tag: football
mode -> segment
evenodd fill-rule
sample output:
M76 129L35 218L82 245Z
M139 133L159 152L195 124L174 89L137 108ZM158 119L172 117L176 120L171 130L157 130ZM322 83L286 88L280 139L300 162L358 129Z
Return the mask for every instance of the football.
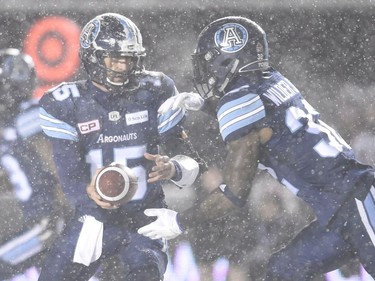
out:
M95 180L95 187L97 192L103 200L113 203L119 203L124 204L130 201L134 195L137 189L137 178L134 172L129 168L121 164L117 163L111 163L111 164L102 168L99 172Z

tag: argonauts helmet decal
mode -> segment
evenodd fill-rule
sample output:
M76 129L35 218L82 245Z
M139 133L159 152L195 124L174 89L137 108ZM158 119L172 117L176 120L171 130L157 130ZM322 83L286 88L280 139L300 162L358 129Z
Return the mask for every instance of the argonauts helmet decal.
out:
M265 69L269 68L268 55L268 45L265 32L260 26L250 19L238 16L231 16L218 19L207 25L199 34L196 47L192 55L193 71L193 82L197 91L203 98L220 97L224 95L226 87L232 82L235 77L242 76L250 76L256 80Z
M80 39L80 43L81 47L86 49L90 47L90 45L94 42L98 35L100 31L100 22L97 18L94 19L86 25L82 31Z
M223 25L215 34L215 42L222 52L231 53L236 52L240 50L245 46L248 41L248 33L246 29L242 25L235 23L229 23Z

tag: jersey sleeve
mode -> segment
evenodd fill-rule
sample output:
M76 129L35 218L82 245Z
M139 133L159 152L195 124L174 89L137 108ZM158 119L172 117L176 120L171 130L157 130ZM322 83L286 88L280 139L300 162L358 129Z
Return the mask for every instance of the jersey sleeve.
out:
M175 110L169 110L161 115L158 116L158 130L160 135L163 136L169 134L173 131L182 131L182 124L184 121L186 115L186 111L184 109L178 108Z
M179 108L174 110L170 110L158 116L158 131L162 138L166 137L171 134L178 134L183 130L182 126L185 120L186 114L186 110ZM174 82L169 76L163 75L160 94L158 104L158 109L162 103L170 97L177 95L179 93L176 87Z
M263 102L257 94L246 91L233 91L226 94L218 104L217 119L219 123L220 133L225 142L236 140L248 134L252 129L256 128L258 123L266 116L265 108Z
M40 107L39 112L41 128L46 135L53 138L69 140L74 141L78 141L78 133L73 121L74 115L74 103L72 95L80 95L75 84L62 84L48 92L40 99L39 103Z
M79 136L78 131L75 126L75 110L74 103L76 98L79 97L79 92L76 84L72 83L63 83L45 94L39 101L40 111L40 120L41 126L45 134L49 137L52 144L53 157L56 165L56 169L63 192L70 205L75 205L78 201L85 204L91 203L86 194L86 187L90 180L87 164L80 148Z
M181 154L191 157L198 162L200 174L207 170L207 165L203 158L202 159L186 134L183 132L184 128L183 126L187 115L187 110L180 108L173 110L169 109L168 111L158 116L158 130L161 140L161 145L164 153L171 157ZM179 94L174 82L170 77L164 75L161 94L159 100L158 107L170 97Z

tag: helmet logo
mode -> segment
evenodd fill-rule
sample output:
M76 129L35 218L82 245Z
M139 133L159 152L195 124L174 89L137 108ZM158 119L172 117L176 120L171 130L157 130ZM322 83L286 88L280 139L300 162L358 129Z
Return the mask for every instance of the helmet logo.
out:
M98 19L94 19L88 23L84 28L81 34L80 41L81 47L84 48L89 48L92 42L94 42L98 35L100 31L100 23Z
M238 51L242 49L246 44L248 40L248 33L246 29L242 25L235 23L228 23L223 25L220 29L216 31L215 36L215 44L219 47L221 51L228 53L233 53Z

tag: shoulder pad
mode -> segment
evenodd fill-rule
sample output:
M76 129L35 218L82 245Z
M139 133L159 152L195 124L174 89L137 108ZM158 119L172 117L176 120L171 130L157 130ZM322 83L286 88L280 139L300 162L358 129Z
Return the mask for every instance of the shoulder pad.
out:
M82 83L78 82L70 82L68 83L62 83L48 91L45 95L43 95L39 102L40 108L40 120L43 130L48 136L76 141L77 139L77 132L75 128L75 101L81 97Z
M146 71L145 70L144 75L141 76L140 81L140 87L144 89L150 90L151 88L152 90L159 89L170 89L176 86L173 80L168 76L161 72L151 71Z
M78 98L81 94L79 93L81 93L80 89L86 89L87 87L85 82L83 81L80 81L76 82L64 82L54 87L47 91L45 95L51 95L54 99L58 101L62 101L67 99L71 99Z
M55 87L52 88L46 92L42 99L43 99L45 95L50 96L50 98L55 100L58 101L62 101L76 98L80 96L80 92L77 83L69 82L70 83L64 82Z
M220 132L224 141L229 141L237 139L245 135L256 126L257 122L266 116L264 104L259 95L250 91L251 88L245 86L233 90L227 93L220 101L217 108L217 119L219 123Z
M146 91L154 95L157 100L156 102L158 107L167 99L172 96L177 94L178 92L172 79L163 73L159 72L145 71L140 78L140 91Z
M156 88L160 88L163 82L164 76L164 74L160 72L148 71L144 71L142 76L140 78L140 88L149 90L151 89L152 90Z

